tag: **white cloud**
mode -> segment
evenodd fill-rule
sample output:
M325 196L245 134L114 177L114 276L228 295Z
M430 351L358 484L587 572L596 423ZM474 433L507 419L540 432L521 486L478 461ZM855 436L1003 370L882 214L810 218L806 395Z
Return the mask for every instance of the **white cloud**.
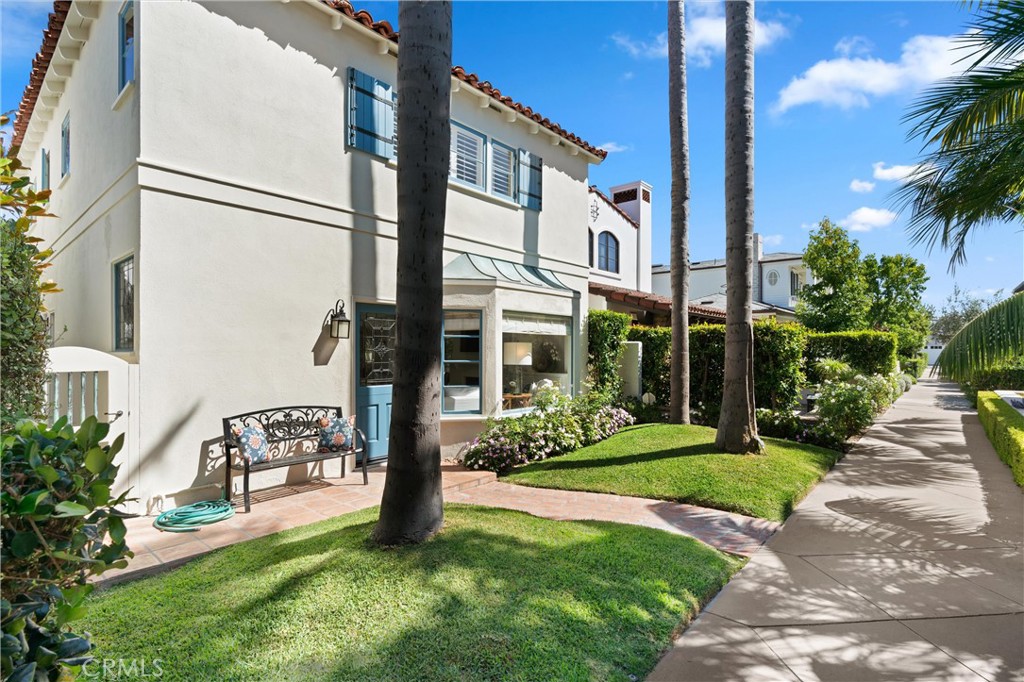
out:
M766 246L775 247L780 246L783 241L784 237L780 234L776 234L772 235L767 235L763 236L763 244Z
M615 153L628 151L632 150L632 146L618 143L613 141L609 141L599 145L597 147L611 153Z
M854 192L861 193L869 193L876 187L876 183L871 182L858 179L853 179L849 185L849 189Z
M923 164L907 165L895 165L887 167L885 162L877 162L872 164L874 179L886 181L901 181L913 176L925 167Z
M872 99L907 90L916 90L939 79L962 71L964 64L955 64L963 55L956 51L956 36L917 35L903 43L899 60L891 62L853 53L818 62L792 80L779 93L772 112L779 114L798 106L815 103L844 110L869 107ZM841 40L836 51L847 48L853 49L856 45L844 45Z
M818 228L819 223L801 223L800 228L804 230L810 231Z
M624 72L620 78L620 80L625 81L630 81L635 77L635 73L631 71L626 71L628 72Z
M986 256L985 259L986 262L995 262L996 258L992 256Z
M891 224L895 221L897 214L887 209L882 209L866 207L861 207L852 212L845 218L839 221L840 225L854 232L868 232L874 229L885 227Z
M873 48L872 42L863 36L850 36L842 38L836 45L835 48L836 53L844 57L857 56L869 54Z
M690 64L699 67L708 67L713 57L724 53L725 45L725 24L724 11L720 3L712 4L694 4L687 17L686 36L686 53ZM611 36L614 43L633 58L660 59L668 56L667 33L663 32L648 40L636 39L625 33L616 33ZM755 19L754 43L756 49L766 48L788 36L789 31L782 23L773 20L765 21Z

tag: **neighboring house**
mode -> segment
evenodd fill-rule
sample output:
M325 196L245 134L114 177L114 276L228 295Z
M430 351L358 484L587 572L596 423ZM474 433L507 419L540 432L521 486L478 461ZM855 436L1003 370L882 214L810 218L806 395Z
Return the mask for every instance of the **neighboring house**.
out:
M929 335L925 343L923 351L927 356L927 361L928 365L934 365L938 358L944 348L945 344L931 335Z
M37 223L46 246L55 249L51 275L65 291L50 300L61 345L98 349L127 360L138 378L122 472L147 512L219 495L224 473L220 418L247 411L286 405L340 405L367 432L370 459L386 458L390 415L396 259L395 105L397 33L344 2L75 2L57 2L15 124L21 159L34 169L37 186L52 186L51 217ZM486 417L527 406L524 388L543 378L577 392L585 374L584 314L590 267L585 257L589 165L602 162L602 152L460 67L452 73L452 160L447 208L441 435L447 455L478 434ZM330 472L335 460L319 470L298 466L253 476L255 488ZM326 322L339 299L352 322L350 338L332 339Z
M753 275L754 318L775 317L781 321L795 321L795 309L801 287L814 282L813 275L803 263L803 254L794 252L763 253L763 238L755 232L754 239L755 265ZM714 307L724 307L724 297L726 290L725 259L716 259L691 263L689 290L691 302ZM671 296L670 269L665 265L654 265L652 279L654 292L666 296Z
M606 284L624 289L651 292L651 235L652 227L651 186L641 180L611 188L611 199L595 186L589 188L589 260L591 282Z

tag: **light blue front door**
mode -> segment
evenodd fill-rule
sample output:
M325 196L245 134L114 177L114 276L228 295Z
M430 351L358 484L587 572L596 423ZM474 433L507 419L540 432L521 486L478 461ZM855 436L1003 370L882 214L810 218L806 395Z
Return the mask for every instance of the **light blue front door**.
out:
M366 438L366 451L370 461L387 459L391 415L393 374L396 339L396 319L394 306L358 304L356 316L356 346L357 350L356 367L357 384L356 395L356 410L357 426L364 431Z

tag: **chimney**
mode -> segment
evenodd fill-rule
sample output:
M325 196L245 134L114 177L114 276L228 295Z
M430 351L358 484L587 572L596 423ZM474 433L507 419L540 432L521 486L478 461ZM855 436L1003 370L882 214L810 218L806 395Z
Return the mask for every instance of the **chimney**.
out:
M761 235L755 232L752 237L753 241L752 257L753 261L752 274L752 299L756 302L762 301L762 270L761 263L763 256L763 239Z
M651 186L642 180L632 182L610 188L612 201L633 220L638 224L637 242L636 281L628 284L634 285L638 291L652 292L652 234Z

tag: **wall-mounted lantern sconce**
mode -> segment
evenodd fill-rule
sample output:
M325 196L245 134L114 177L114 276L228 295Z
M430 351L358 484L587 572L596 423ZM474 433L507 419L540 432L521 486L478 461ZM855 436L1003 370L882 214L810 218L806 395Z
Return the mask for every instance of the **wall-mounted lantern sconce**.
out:
M325 321L325 326L329 325L331 338L338 339L348 339L350 336L350 328L351 322L345 312L345 305L343 300L339 299L336 303L333 309L328 312Z

